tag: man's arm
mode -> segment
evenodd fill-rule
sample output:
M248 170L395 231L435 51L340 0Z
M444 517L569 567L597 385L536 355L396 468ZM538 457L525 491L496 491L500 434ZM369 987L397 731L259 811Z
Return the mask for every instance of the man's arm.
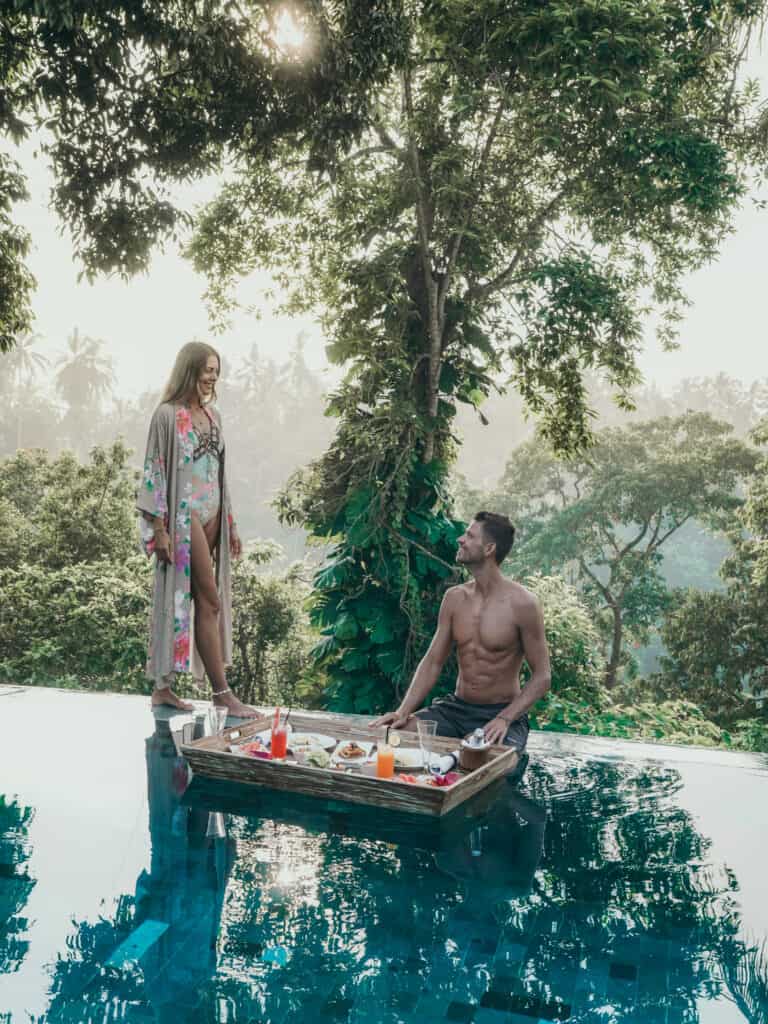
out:
M531 671L531 676L519 695L490 722L485 726L485 737L492 743L502 743L510 723L517 720L549 691L551 683L551 673L549 653L545 636L543 616L539 602L534 598L531 602L526 601L521 608L519 626L524 655Z
M407 692L397 710L381 716L369 724L371 729L387 724L397 728L404 727L413 713L423 702L436 683L444 665L450 654L453 641L452 630L453 588L444 595L439 612L437 627L429 648L417 667Z

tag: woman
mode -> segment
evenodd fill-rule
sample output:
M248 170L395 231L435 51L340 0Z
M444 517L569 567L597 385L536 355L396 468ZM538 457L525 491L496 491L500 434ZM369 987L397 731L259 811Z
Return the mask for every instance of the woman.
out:
M143 478L137 502L145 551L156 556L150 643L146 675L154 680L152 706L167 705L183 710L193 709L172 691L175 673L191 671L200 680L205 669L212 685L214 703L238 717L254 717L256 710L240 702L227 685L225 666L231 663L232 638L230 557L239 557L242 547L233 518L225 469L225 449L220 416L210 404L215 398L221 362L217 351L203 342L190 342L180 350L164 394L150 424ZM191 611L194 603L194 644Z

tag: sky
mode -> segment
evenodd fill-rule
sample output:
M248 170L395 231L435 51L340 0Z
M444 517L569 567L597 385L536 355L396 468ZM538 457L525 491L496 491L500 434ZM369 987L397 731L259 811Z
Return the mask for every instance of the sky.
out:
M52 180L43 157L37 153L38 140L31 139L15 154L27 176L31 200L16 207L15 216L32 233L33 251L29 263L39 284L33 302L36 330L43 336L38 349L54 361L75 326L85 335L104 339L115 364L119 397L133 397L145 390L161 387L179 347L191 338L209 338L233 365L256 344L261 356L281 361L299 333L304 333L306 362L316 371L325 367L324 338L312 318L293 319L275 316L274 306L261 295L272 283L265 274L252 276L239 290L244 300L260 307L261 319L244 312L235 316L231 329L219 337L211 335L204 298L205 283L173 247L155 255L149 273L127 281L102 277L92 284L77 280L79 271L65 225L60 224L48 205ZM768 211L760 211L748 199L737 216L734 234L724 244L717 260L685 281L691 303L680 333L680 350L664 353L654 338L651 322L647 325L645 347L638 361L646 381L669 393L682 378L726 373L747 383L768 376L768 351L765 308L768 268L765 255L768 232ZM751 56L746 73L761 80L764 94L768 95L768 48ZM186 200L200 204L213 197L218 182L208 180L184 191Z

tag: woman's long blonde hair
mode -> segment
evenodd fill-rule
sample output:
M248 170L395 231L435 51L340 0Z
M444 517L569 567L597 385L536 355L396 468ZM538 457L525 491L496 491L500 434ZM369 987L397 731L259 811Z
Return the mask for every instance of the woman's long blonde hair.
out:
M211 355L215 356L219 364L219 372L221 367L221 359L219 353L210 345L204 342L192 341L182 347L177 356L161 400L161 403L187 401L196 391L198 381L204 370L208 360ZM211 401L216 399L216 390L214 385Z

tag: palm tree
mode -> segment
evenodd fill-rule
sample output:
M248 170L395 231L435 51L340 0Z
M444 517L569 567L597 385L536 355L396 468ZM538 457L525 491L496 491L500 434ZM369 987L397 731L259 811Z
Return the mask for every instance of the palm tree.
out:
M22 442L23 404L21 400L21 393L24 385L29 386L38 373L49 365L49 359L40 352L35 351L35 347L42 339L40 335L36 333L28 332L17 340L14 348L3 357L4 363L9 369L16 405L17 433L16 448L21 449Z
M102 399L111 392L115 381L113 359L104 353L105 341L80 334L76 326L67 340L67 350L57 360L58 369L55 380L57 390L69 408L65 417L70 423L70 431L82 437L89 412L98 411Z

